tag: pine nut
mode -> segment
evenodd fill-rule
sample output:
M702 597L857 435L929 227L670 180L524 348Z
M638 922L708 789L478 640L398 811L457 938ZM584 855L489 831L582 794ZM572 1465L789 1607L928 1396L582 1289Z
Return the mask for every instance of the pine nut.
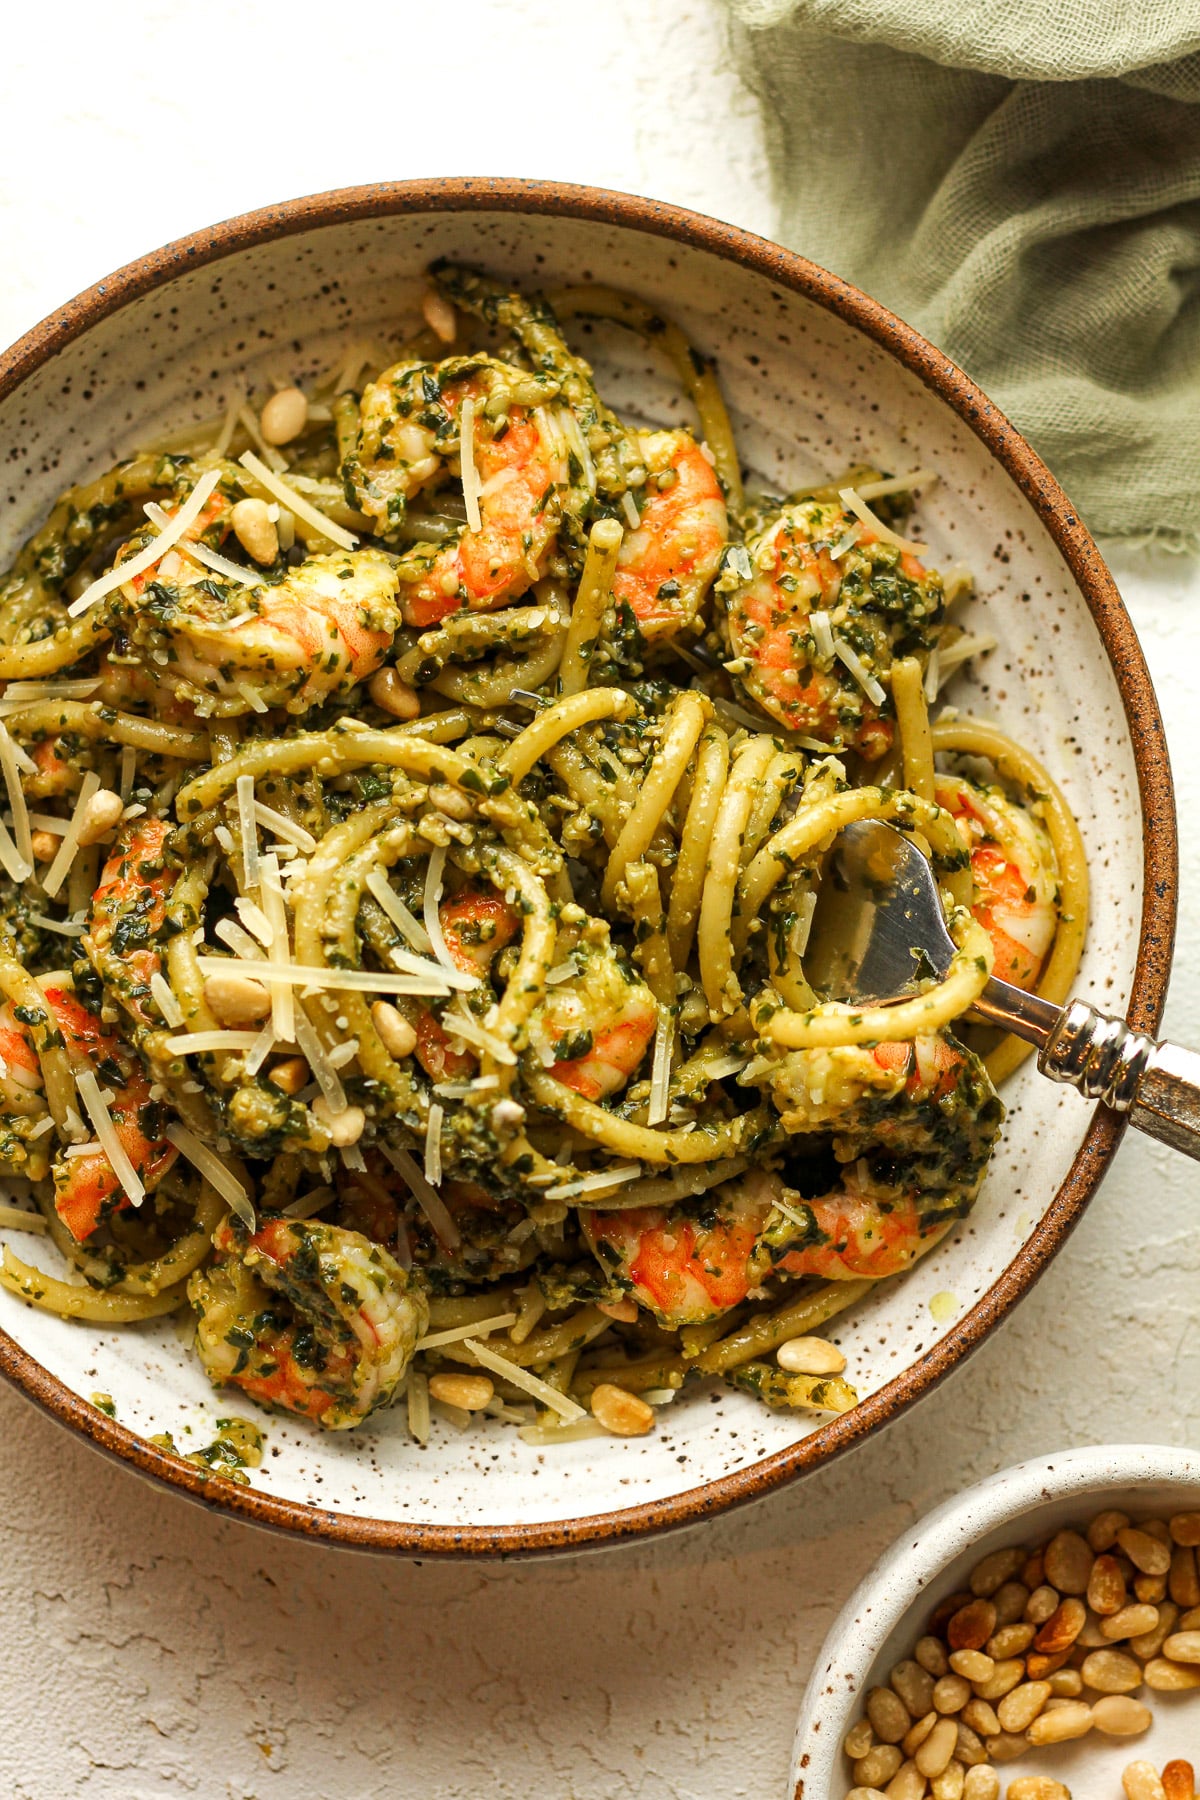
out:
M590 1404L593 1415L604 1428L615 1435L626 1437L647 1435L655 1426L655 1410L637 1395L608 1383L600 1383L593 1391ZM886 1739L872 1715L872 1722L879 1736Z
M1190 1547L1200 1546L1200 1511L1178 1513L1169 1520L1169 1532L1174 1542L1179 1545Z
M231 514L231 523L237 539L255 562L265 566L274 563L279 551L279 541L277 527L271 517L267 503L259 498L249 497L236 502Z
M1094 1553L1085 1539L1076 1532L1065 1530L1057 1533L1046 1548L1044 1562L1046 1582L1065 1595L1080 1595L1086 1592L1094 1558Z
M311 1108L313 1115L328 1133L330 1145L336 1148L345 1148L359 1141L365 1128L366 1120L365 1112L356 1105L348 1105L340 1113L334 1114L321 1094L313 1100Z
M961 1800L965 1782L965 1771L961 1763L956 1760L951 1760L943 1771L932 1780L930 1789L932 1800Z
M946 1636L951 1650L969 1649L974 1650L981 1649L996 1628L996 1610L988 1599L976 1598L953 1615L948 1623Z
M982 1559L970 1576L970 1586L973 1594L978 1597L991 1598L998 1589L1017 1575L1025 1562L1025 1552L1019 1548L1010 1548L994 1551Z
M1093 1725L1092 1708L1081 1701L1067 1700L1053 1711L1047 1711L1032 1721L1027 1732L1029 1742L1034 1745L1047 1745L1076 1739L1086 1735Z
M922 1800L926 1790L925 1778L916 1767L915 1762L909 1761L904 1763L889 1783L885 1791L888 1800Z
M1047 1700L1051 1697L1049 1685L1046 1681L1029 1681L1019 1685L1001 1700L997 1710L1002 1729L1016 1733L1025 1731L1042 1710Z
M1098 1731L1111 1736L1130 1736L1139 1734L1149 1728L1152 1721L1152 1715L1148 1706L1125 1695L1107 1695L1095 1703L1093 1710L1093 1721Z
M1128 1525L1118 1533L1117 1542L1138 1570L1146 1575L1167 1575L1170 1565L1170 1550L1154 1536L1143 1529Z
M984 1763L968 1769L964 1783L963 1800L1000 1800L1000 1780L995 1770L988 1764Z
M1143 1675L1141 1666L1133 1657L1122 1651L1111 1649L1093 1651L1083 1662L1080 1672L1084 1683L1102 1694L1123 1694L1132 1692L1142 1685Z
M963 1719L960 1714L958 1722L958 1734L955 1752L955 1759L966 1767L971 1767L986 1761L986 1752L982 1739Z
M457 330L457 321L454 307L446 297L436 290L427 289L422 298L421 307L426 323L440 341L445 344L453 343Z
M847 1794L847 1800L887 1800L887 1796L880 1790L872 1788L863 1788L857 1786Z
M997 1661L992 1675L986 1682L975 1684L978 1697L991 1701L998 1701L1014 1688L1025 1676L1025 1665L1018 1659L1002 1659Z
M1168 1524L1159 1518L1150 1518L1142 1522L1140 1528L1145 1534L1155 1539L1161 1544L1170 1547L1171 1543L1171 1536Z
M947 1596L935 1607L928 1621L927 1629L929 1633L945 1636L949 1621L955 1614L973 1601L974 1596L967 1592L958 1592Z
M1200 1688L1200 1668L1171 1662L1164 1658L1154 1657L1145 1664L1144 1675L1146 1685L1154 1691L1165 1692L1177 1692Z
M1044 1559L1043 1551L1036 1551L1027 1558L1022 1570L1020 1580L1032 1591L1045 1584Z
M1184 1759L1173 1759L1164 1766L1161 1778L1166 1800L1194 1800L1195 1784L1195 1773L1193 1765Z
M1186 1612L1178 1618L1178 1627L1182 1630L1188 1630L1200 1628L1200 1606L1186 1610Z
M1032 1591L1025 1609L1026 1620L1033 1623L1040 1628L1056 1610L1059 1604L1059 1595L1056 1589L1048 1585L1041 1585Z
M1023 1622L1004 1626L998 1630L987 1643L987 1654L994 1659L1001 1659L1019 1655L1029 1648L1035 1637L1037 1628L1031 1624Z
M936 1710L943 1714L951 1714L959 1712L971 1697L971 1686L965 1679L951 1672L937 1681L933 1691L933 1703Z
M1043 1776L1020 1777L1009 1785L1007 1792L1008 1800L1071 1800L1070 1791L1061 1783L1051 1778Z
M926 1635L920 1639L914 1649L914 1658L921 1666L936 1679L946 1674L950 1668L945 1647L938 1638Z
M1026 1673L1029 1678L1037 1680L1046 1680L1060 1669L1073 1654L1072 1648L1049 1655L1041 1652L1031 1652L1026 1660Z
M1165 1800L1165 1789L1153 1765L1145 1761L1135 1761L1126 1767L1122 1775L1122 1783L1127 1800Z
M1120 1610L1127 1602L1127 1590L1124 1576L1119 1565L1111 1555L1101 1554L1095 1559L1087 1591L1087 1601L1093 1612L1102 1616L1110 1616Z
M1186 1630L1175 1633L1166 1638L1162 1647L1162 1654L1171 1661L1187 1664L1200 1664L1200 1630Z
M42 830L32 832L30 845L36 862L48 862L53 860L61 843L61 838L53 833Z
M494 1395L494 1385L489 1378L479 1375L448 1373L439 1373L429 1377L429 1392L431 1397L469 1412L479 1411L486 1407Z
M303 431L308 420L308 400L300 389L293 386L278 390L263 406L260 416L260 429L266 442L273 445L284 445L294 440Z
M1012 1761L1023 1755L1028 1747L1025 1735L1002 1732L986 1739L986 1747L992 1763L1000 1763Z
M930 1711L921 1718L917 1720L902 1741L901 1747L904 1758L914 1757L917 1751L924 1743L939 1720L939 1715L934 1711Z
M927 1778L939 1775L951 1761L957 1741L958 1729L956 1719L944 1716L936 1724L923 1745L917 1751L914 1759L917 1770Z
M864 1787L878 1789L883 1787L896 1773L902 1764L903 1758L899 1749L892 1745L881 1744L875 1746L854 1764L854 1776L856 1783Z
M934 1680L932 1676L915 1661L903 1660L894 1667L889 1678L892 1689L900 1697L912 1719L919 1719L930 1712L933 1707Z
M1137 1574L1134 1579L1134 1594L1139 1602L1157 1604L1165 1599L1168 1584L1166 1575L1149 1575Z
M1065 1668L1051 1674L1048 1678L1054 1696L1073 1698L1081 1695L1083 1684L1080 1671L1074 1668Z
M1191 1547L1179 1546L1173 1551L1169 1579L1170 1599L1182 1608L1190 1608L1200 1604L1200 1579L1197 1574L1195 1552Z
M865 1710L876 1734L883 1743L900 1744L914 1723L899 1697L889 1688L876 1687L869 1692L866 1699Z
M1076 1640L1086 1621L1087 1613L1083 1602L1074 1596L1063 1600L1042 1626L1034 1641L1035 1648L1045 1654L1052 1655L1069 1648Z
M400 679L393 667L389 666L377 671L368 682L368 692L372 701L384 711L402 720L409 721L419 716L421 707L419 695L414 689Z
M977 1650L963 1650L954 1652L949 1659L953 1671L971 1682L987 1680L994 1672L995 1664L993 1657Z
M1159 1615L1157 1608L1148 1604L1138 1603L1125 1606L1119 1612L1100 1622L1100 1631L1106 1641L1115 1642L1151 1631L1158 1622Z
M415 1029L395 1006L385 1001L376 1001L370 1006L371 1017L376 1031L389 1055L399 1061L411 1055L416 1046L417 1036Z
M995 1711L989 1702L978 1697L973 1697L962 1710L961 1719L968 1727L985 1738L999 1733L1001 1729L1000 1723Z
M232 973L211 976L204 982L204 998L219 1025L225 1028L242 1027L259 1022L271 1012L271 998L263 984L239 974Z
M1130 1524L1129 1516L1120 1510L1110 1509L1101 1512L1093 1520L1087 1532L1089 1546L1098 1554L1110 1551L1116 1542L1118 1532Z
M1030 1590L1022 1581L1006 1582L992 1598L996 1611L998 1629L1023 1620L1024 1610L1030 1596Z
M271 1069L268 1079L286 1095L293 1096L306 1086L310 1075L308 1064L303 1057L294 1057L280 1062Z
M124 803L116 792L100 787L88 800L83 808L77 841L82 848L98 843L116 827L124 812Z
M804 1336L788 1340L779 1346L776 1355L779 1366L788 1372L815 1375L840 1374L846 1367L847 1359L838 1347L817 1336Z
M1109 1641L1103 1634L1101 1629L1102 1621L1098 1616L1090 1614L1076 1642L1075 1648L1085 1650L1104 1647Z
M852 1761L856 1761L867 1754L874 1744L874 1733L869 1718L858 1719L850 1728L843 1743L844 1754Z

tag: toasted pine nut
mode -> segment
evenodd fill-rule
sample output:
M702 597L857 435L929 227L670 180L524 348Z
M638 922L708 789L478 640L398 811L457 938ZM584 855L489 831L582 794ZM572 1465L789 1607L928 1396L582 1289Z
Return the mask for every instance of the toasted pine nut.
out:
M874 1746L854 1764L854 1777L857 1784L870 1789L880 1789L895 1775L904 1759L899 1749L895 1745L880 1744Z
M260 427L263 437L269 445L282 445L291 442L303 431L308 419L308 400L299 388L293 386L278 390L263 406L260 416Z
M1087 1619L1087 1611L1082 1601L1076 1597L1072 1596L1063 1600L1042 1626L1034 1641L1034 1647L1043 1654L1052 1655L1069 1648L1075 1642Z
M32 832L31 843L33 855L36 862L48 862L53 860L61 843L61 838L55 834L44 830L40 830Z
M957 1674L972 1682L986 1680L994 1673L995 1661L991 1656L977 1650L964 1650L954 1652L949 1659L951 1668Z
M1003 1730L1014 1732L1026 1731L1032 1722L1042 1710L1052 1694L1047 1681L1027 1681L1014 1688L1000 1702L997 1712Z
M427 289L423 295L421 306L423 315L429 327L442 343L449 344L454 341L457 330L457 321L454 307L446 297L434 289Z
M1166 1575L1152 1575L1136 1574L1133 1583L1135 1598L1140 1602L1157 1605L1166 1598L1168 1583Z
M958 1735L954 1757L967 1768L986 1761L986 1751L981 1738L969 1725L964 1722L963 1715L958 1716Z
M1046 1548L1044 1561L1046 1582L1063 1595L1080 1595L1086 1592L1094 1558L1094 1553L1086 1540L1074 1531L1064 1530L1057 1533Z
M1106 1641L1115 1642L1151 1631L1158 1622L1159 1615L1156 1607L1142 1603L1126 1605L1118 1613L1100 1621L1100 1632Z
M946 1634L951 1650L970 1649L981 1649L996 1627L996 1611L991 1601L984 1598L976 1598L956 1612L949 1621Z
M1149 1575L1167 1575L1170 1565L1170 1549L1144 1529L1133 1526L1126 1526L1118 1533L1117 1542L1133 1564L1141 1573Z
M1000 1780L995 1770L988 1764L984 1763L968 1769L964 1783L963 1800L1000 1800Z
M1074 1668L1064 1668L1050 1674L1047 1679L1056 1698L1075 1698L1081 1694L1083 1685L1079 1669Z
M839 1374L846 1368L847 1359L840 1349L819 1336L803 1336L788 1340L779 1346L776 1354L779 1366L789 1372L816 1375Z
M1197 1575L1195 1552L1191 1547L1179 1546L1173 1550L1169 1579L1170 1599L1182 1608L1190 1608L1200 1603L1200 1579Z
M1175 1663L1161 1657L1154 1657L1145 1664L1144 1673L1146 1685L1154 1691L1165 1692L1175 1692L1200 1688L1200 1667Z
M303 1057L293 1057L280 1062L271 1069L268 1079L289 1097L299 1092L308 1082L310 1075L308 1064Z
M1200 1545L1200 1511L1195 1512L1184 1512L1174 1515L1169 1522L1169 1532L1174 1542L1179 1545L1193 1547Z
M992 1676L987 1681L975 1684L976 1692L979 1697L989 1701L999 1701L1025 1678L1026 1671L1024 1663L1017 1658L997 1659Z
M893 1691L898 1694L912 1718L920 1719L930 1712L933 1707L934 1680L932 1676L915 1661L904 1660L894 1665L889 1680Z
M370 1010L372 1022L389 1055L399 1061L411 1055L417 1044L417 1035L413 1027L394 1005L383 1000L372 1003Z
M1025 1612L1026 1620L1040 1627L1056 1610L1059 1604L1059 1594L1053 1587L1043 1584L1033 1590L1026 1605Z
M874 1733L869 1718L858 1719L850 1728L843 1743L844 1754L852 1761L856 1761L867 1754L874 1744Z
M1098 1554L1111 1550L1117 1540L1117 1533L1130 1524L1129 1516L1120 1510L1110 1509L1097 1514L1089 1527L1087 1535L1090 1547Z
M1176 1629L1179 1622L1179 1609L1172 1601L1164 1601L1158 1608L1158 1622L1151 1631L1132 1637L1128 1640L1128 1648L1143 1662L1160 1654L1165 1640Z
M1098 1555L1093 1566L1087 1591L1088 1604L1094 1612L1102 1616L1110 1616L1120 1610L1127 1602L1127 1589L1123 1572L1114 1557L1106 1553Z
M1081 1701L1067 1700L1053 1711L1045 1711L1031 1722L1027 1734L1031 1745L1046 1745L1072 1740L1086 1735L1093 1725L1092 1708Z
M884 1743L899 1744L911 1728L913 1722L900 1698L890 1688L876 1687L868 1693L865 1704L866 1713L878 1738Z
M412 720L419 716L421 703L417 691L401 680L393 667L389 666L377 671L368 682L368 692L372 701L384 711L402 720Z
M1139 1734L1149 1728L1152 1720L1150 1709L1142 1703L1124 1695L1106 1695L1093 1705L1093 1721L1098 1730L1109 1736L1130 1736Z
M1001 1659L1019 1655L1029 1648L1035 1637L1037 1627L1027 1622L1021 1622L1001 1627L987 1643L987 1654L996 1659Z
M1122 1783L1127 1800L1165 1800L1165 1790L1156 1770L1148 1761L1136 1761L1126 1767L1122 1775Z
M917 1770L927 1778L940 1775L952 1758L957 1741L958 1728L956 1720L950 1717L942 1717L933 1728L925 1742L917 1751L914 1759Z
M494 1384L488 1377L480 1375L453 1373L438 1373L429 1377L429 1392L431 1397L469 1412L479 1411L486 1407L494 1396Z
M1195 1773L1193 1765L1184 1759L1174 1759L1164 1766L1161 1777L1166 1800L1194 1800L1195 1784Z
M1196 1607L1189 1609L1179 1617L1177 1622L1179 1630L1190 1630L1200 1628L1200 1604Z
M1025 1560L1025 1552L1016 1546L995 1551L984 1557L972 1572L969 1583L973 1594L978 1597L991 1598L1002 1585L1012 1579L1021 1569Z
M1086 1650L1103 1647L1110 1641L1103 1634L1101 1628L1103 1621L1098 1615L1090 1614L1073 1647L1077 1650Z
M333 1114L322 1094L313 1100L311 1110L313 1115L328 1132L330 1144L337 1148L345 1148L357 1142L361 1137L366 1124L366 1116L362 1109L354 1105L348 1105L341 1112Z
M249 497L236 502L231 514L231 523L238 540L255 562L265 566L274 562L279 552L279 539L276 525L270 516L268 505L261 498Z
M1044 1553L1039 1550L1028 1556L1022 1569L1020 1578L1024 1585L1032 1591L1045 1584Z
M914 1650L914 1658L922 1667L936 1679L948 1673L949 1666L946 1649L939 1638L924 1635L917 1643Z
M1101 1694L1122 1694L1132 1692L1142 1685L1142 1668L1133 1656L1115 1649L1101 1649L1090 1653L1083 1663L1080 1672L1085 1683Z
M591 1408L593 1415L604 1428L615 1435L628 1437L645 1435L654 1429L655 1421L654 1409L637 1395L609 1383L599 1383L591 1395ZM884 1736L875 1725L878 1735Z
M986 1740L986 1747L992 1763L1000 1763L1012 1761L1024 1754L1028 1746L1024 1733L1015 1734L1002 1731Z
M212 975L204 982L204 998L219 1025L225 1028L243 1027L263 1020L271 1012L271 998L265 986L260 982L238 973Z
M932 1779L930 1789L932 1800L961 1800L965 1783L965 1769L957 1759L952 1759L943 1771Z
M963 1708L961 1716L964 1723L970 1728L985 1738L999 1733L1001 1729L998 1717L989 1702L975 1696Z
M938 1680L933 1689L933 1703L936 1710L943 1714L959 1713L971 1697L971 1687L965 1679L951 1672Z
M887 1800L922 1800L926 1790L925 1777L919 1772L914 1761L906 1761L890 1782L886 1791Z
M846 1800L887 1800L887 1797L881 1790L856 1786L847 1795Z
M1007 1792L1007 1800L1071 1800L1070 1790L1057 1780L1044 1776L1020 1777L1010 1783Z
M903 1758L912 1758L924 1743L939 1720L939 1714L935 1711L930 1711L915 1722L902 1741L900 1748L903 1752Z
M1030 1590L1022 1581L1012 1581L1004 1584L992 1598L997 1613L997 1627L1001 1628L1022 1621L1025 1607L1030 1597Z
M1173 1661L1186 1664L1200 1664L1200 1630L1187 1630L1174 1633L1166 1638L1162 1647L1162 1655Z
M99 842L113 830L120 820L124 811L124 803L116 792L102 787L90 796L83 809L77 840L82 848Z

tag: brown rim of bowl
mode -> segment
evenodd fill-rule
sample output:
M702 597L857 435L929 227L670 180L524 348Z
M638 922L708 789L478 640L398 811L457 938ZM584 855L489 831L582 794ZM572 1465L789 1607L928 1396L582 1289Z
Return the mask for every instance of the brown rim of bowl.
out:
M167 245L112 274L49 316L0 357L0 399L70 342L131 301L187 272L268 240L345 222L399 214L483 211L558 215L625 227L711 252L805 296L863 332L919 377L961 417L1016 482L1064 556L1092 614L1116 678L1131 738L1143 817L1144 900L1128 1018L1138 1028L1153 1033L1160 1020L1172 955L1177 894L1177 835L1172 782L1157 700L1134 628L1094 541L1051 474L1004 416L955 364L885 307L805 258L728 224L664 203L596 188L512 178L449 178L373 185L304 197L242 215ZM515 1556L605 1545L698 1521L760 1497L848 1449L876 1427L894 1419L975 1348L1042 1274L1092 1197L1123 1133L1124 1119L1098 1107L1065 1180L1036 1230L985 1295L928 1353L880 1391L786 1450L677 1496L574 1520L490 1527L413 1524L346 1515L213 1479L132 1433L80 1398L0 1331L0 1372L42 1407L107 1453L196 1501L254 1523L345 1547L426 1556Z

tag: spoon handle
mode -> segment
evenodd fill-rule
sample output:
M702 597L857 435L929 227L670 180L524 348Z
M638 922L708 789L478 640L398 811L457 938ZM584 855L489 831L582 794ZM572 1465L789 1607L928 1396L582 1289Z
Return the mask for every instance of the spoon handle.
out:
M1169 1043L1158 1043L1128 1026L1125 1022L1076 1000L1061 1009L993 978L975 1005L981 1016L1039 1046L1038 1069L1053 1080L1073 1085L1089 1098L1098 1099L1119 1112L1127 1112L1133 1126L1200 1161L1200 1055Z

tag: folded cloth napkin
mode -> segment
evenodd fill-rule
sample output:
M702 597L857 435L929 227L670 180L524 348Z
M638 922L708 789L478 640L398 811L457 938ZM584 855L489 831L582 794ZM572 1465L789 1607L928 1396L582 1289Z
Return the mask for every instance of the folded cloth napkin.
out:
M1096 532L1187 548L1200 547L1200 0L795 0L724 0L733 20L734 58L764 104L782 240L885 302L963 366L1029 437Z

